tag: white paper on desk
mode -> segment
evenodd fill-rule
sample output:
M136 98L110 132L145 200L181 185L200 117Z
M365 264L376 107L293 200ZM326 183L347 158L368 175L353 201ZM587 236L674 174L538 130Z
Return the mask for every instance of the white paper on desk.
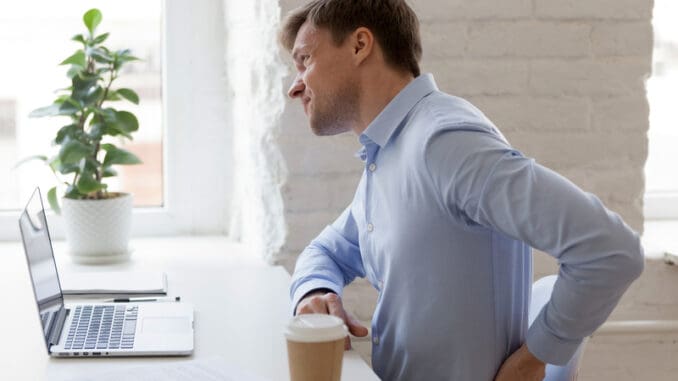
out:
M181 381L190 380L213 381L269 381L251 374L227 364L225 359L218 357L213 357L203 360L188 361L177 363L173 363L159 362L153 365L132 368L125 370L119 370L98 374L91 374L85 377L71 379L71 381L89 381L93 380L102 381Z
M118 295L163 295L167 293L167 278L165 273L159 272L107 272L64 272L60 277L63 295L85 295L89 294Z

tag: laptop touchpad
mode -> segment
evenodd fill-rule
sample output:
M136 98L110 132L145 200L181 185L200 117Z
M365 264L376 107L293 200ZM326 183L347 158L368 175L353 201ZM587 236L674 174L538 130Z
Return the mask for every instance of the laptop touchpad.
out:
M144 317L142 324L142 332L147 333L166 333L181 334L190 331L190 321L188 317Z

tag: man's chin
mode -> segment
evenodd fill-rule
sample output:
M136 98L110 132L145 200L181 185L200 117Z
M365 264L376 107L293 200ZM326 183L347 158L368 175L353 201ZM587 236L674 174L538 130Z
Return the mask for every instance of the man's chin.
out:
M313 133L317 136L332 136L340 134L346 132L350 130L350 128L342 128L335 126L318 126L313 124L309 124Z

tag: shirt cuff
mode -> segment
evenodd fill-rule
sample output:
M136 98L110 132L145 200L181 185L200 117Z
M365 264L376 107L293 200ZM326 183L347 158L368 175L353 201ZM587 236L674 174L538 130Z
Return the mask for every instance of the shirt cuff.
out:
M545 326L543 313L545 312L542 310L529 329L527 333L526 342L529 351L540 360L546 363L561 366L567 364L582 343L582 339L571 340L561 338L555 335Z
M303 297L308 293L316 289L328 289L341 297L342 295L342 288L333 283L329 281L325 280L315 279L317 280L310 280L302 284L295 290L293 295L291 309L292 309L291 314L294 316L295 311L298 304Z

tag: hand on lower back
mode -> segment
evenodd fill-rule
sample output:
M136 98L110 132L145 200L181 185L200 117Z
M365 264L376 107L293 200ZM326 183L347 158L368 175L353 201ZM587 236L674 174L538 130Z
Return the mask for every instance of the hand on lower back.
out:
M500 368L494 381L540 381L544 379L545 375L545 364L531 353L528 349L526 344L523 344L518 350L509 356Z
M333 293L317 292L319 293L311 293L305 296L298 304L296 310L296 314L310 314L314 313L323 314L328 314L339 317L344 321L350 332L353 336L363 337L368 334L368 329L364 326L356 319L346 312L340 297ZM350 339L351 338L347 337L345 347L347 350L351 348Z

